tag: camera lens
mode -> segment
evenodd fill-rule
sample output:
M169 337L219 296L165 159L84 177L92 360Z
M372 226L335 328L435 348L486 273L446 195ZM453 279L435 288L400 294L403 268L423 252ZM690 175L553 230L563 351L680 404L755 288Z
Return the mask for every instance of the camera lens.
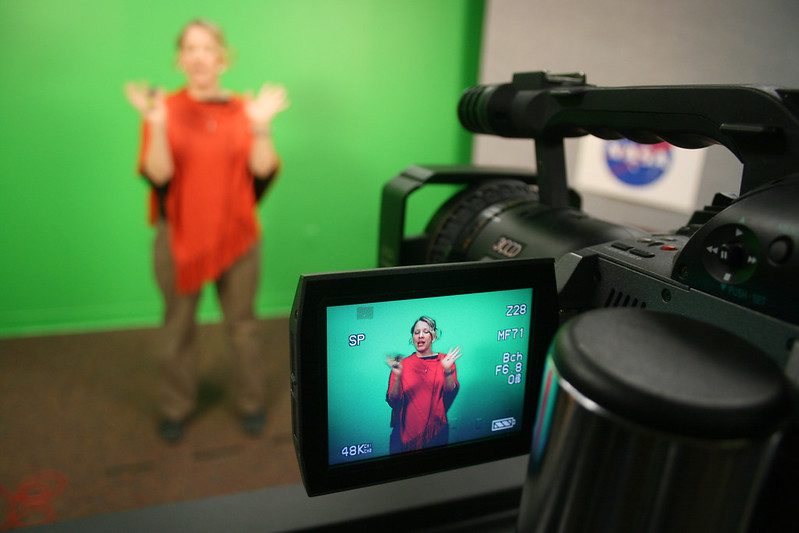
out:
M579 197L573 192L570 197L571 207L553 208L540 203L537 187L517 180L505 179L489 179L454 196L443 205L432 218L425 232L428 238L425 262L430 263L474 260L552 257L556 259L567 253L592 245L610 241L641 237L642 232L592 218L579 211Z

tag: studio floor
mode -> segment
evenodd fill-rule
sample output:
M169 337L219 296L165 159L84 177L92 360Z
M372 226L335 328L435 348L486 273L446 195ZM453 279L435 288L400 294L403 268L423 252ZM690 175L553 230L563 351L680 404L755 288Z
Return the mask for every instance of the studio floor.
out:
M159 367L155 346L156 329L145 329L23 338L0 339L0 530L163 504L298 483L300 478L291 437L288 330L288 319L262 320L264 355L268 359L267 426L260 437L252 437L243 432L227 395L230 372L225 332L221 325L204 325L199 330L201 380L199 410L180 443L165 444L156 434Z

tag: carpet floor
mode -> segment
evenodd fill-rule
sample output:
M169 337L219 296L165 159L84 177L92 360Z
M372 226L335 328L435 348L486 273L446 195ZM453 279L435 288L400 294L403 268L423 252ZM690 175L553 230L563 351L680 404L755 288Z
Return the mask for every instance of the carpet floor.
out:
M291 438L288 319L262 320L264 355L268 360L267 397L267 424L262 435L253 438L243 431L228 394L231 373L226 334L220 325L201 325L199 332L201 382L198 411L179 443L166 445L156 434L159 366L154 348L156 329L145 329L22 338L0 339L0 530L180 501L211 497L301 481Z

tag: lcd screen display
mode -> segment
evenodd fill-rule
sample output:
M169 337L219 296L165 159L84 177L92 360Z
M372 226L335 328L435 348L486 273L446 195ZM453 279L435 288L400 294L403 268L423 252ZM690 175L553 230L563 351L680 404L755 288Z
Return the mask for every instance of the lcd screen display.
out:
M326 307L328 464L332 466L376 459L459 443L500 438L522 430L528 360L532 350L531 340L534 292L532 288L513 289L333 306Z

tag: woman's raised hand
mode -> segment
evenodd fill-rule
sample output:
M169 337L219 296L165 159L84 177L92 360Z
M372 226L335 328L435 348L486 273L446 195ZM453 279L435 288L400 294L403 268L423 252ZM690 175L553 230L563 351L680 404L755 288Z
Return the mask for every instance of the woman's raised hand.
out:
M452 367L457 359L458 359L462 356L459 345L455 347L450 349L446 356L442 358L441 363L444 370L445 375L449 375L452 371Z
M392 372L397 376L400 376L402 373L402 364L399 358L391 357L387 357L386 364L390 367Z
M274 117L289 106L289 101L287 97L287 92L283 86L276 85L264 84L255 96L250 93L245 95L245 110L247 115L254 127L268 127L271 123Z
M143 119L152 122L166 122L166 114L165 93L163 89L152 86L146 82L130 82L125 84L124 89L127 98L131 105L139 112Z

